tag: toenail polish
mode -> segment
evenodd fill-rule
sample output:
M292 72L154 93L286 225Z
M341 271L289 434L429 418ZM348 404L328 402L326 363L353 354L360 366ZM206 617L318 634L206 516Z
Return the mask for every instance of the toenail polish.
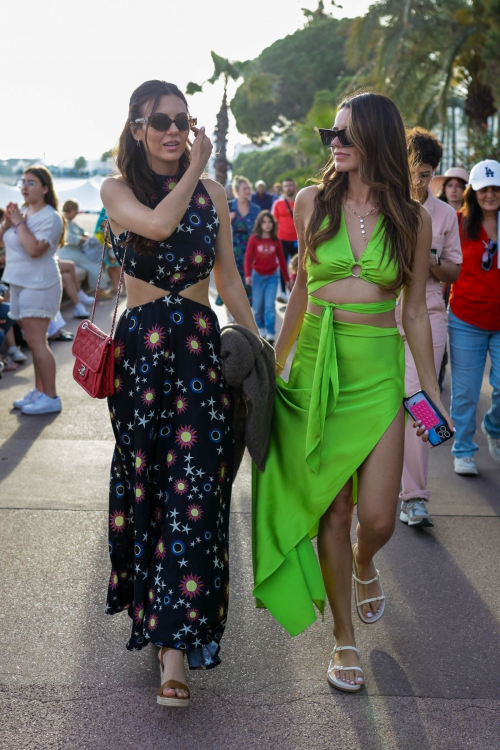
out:
M368 612L367 615L368 618L371 618L372 617L372 613L370 612Z
M357 678L357 682L360 683L362 683L363 679L362 681L362 678Z

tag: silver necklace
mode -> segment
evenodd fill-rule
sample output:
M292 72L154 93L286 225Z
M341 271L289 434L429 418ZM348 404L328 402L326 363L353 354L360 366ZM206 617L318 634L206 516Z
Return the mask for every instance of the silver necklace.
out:
M361 232L366 244L368 244L368 240L366 236L366 231L364 221L364 219L373 213L379 204L378 201L370 211L363 216L359 215L350 205L346 199L344 199L346 205L355 216L359 219Z

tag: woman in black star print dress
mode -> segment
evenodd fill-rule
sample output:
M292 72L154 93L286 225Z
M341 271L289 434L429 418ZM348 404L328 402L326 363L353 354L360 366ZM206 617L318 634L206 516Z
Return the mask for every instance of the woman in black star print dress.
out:
M112 230L113 251L124 264L128 307L119 321L115 336L115 393L108 401L116 443L111 472L109 531L111 571L106 612L113 614L126 609L133 621L128 650L139 650L150 642L161 647L162 685L158 701L172 705L186 705L190 694L184 682L184 651L191 669L210 669L220 663L219 652L227 616L229 587L228 566L228 531L234 447L232 398L221 374L219 325L208 299L209 274L213 271L219 293L237 321L257 332L232 253L227 202L223 188L212 180L200 178L212 148L203 128L198 131L189 117L184 95L174 85L151 80L132 93L128 121L120 138L117 163L121 176L104 181L101 192ZM196 136L191 148L188 142L190 126Z

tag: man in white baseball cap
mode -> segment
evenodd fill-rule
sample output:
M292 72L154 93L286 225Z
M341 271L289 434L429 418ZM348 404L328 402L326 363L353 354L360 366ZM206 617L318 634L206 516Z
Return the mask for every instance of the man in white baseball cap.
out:
M493 160L483 160L474 166L470 174L469 183L475 191L491 186L495 186L500 187L500 162Z

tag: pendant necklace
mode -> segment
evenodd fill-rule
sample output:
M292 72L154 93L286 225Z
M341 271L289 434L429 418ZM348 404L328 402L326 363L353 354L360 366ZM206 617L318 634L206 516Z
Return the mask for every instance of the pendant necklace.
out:
M344 199L346 205L355 216L359 219L361 232L366 244L368 244L368 240L366 236L366 231L364 221L364 219L373 213L379 204L377 201L371 210L363 216L361 216L351 207L346 199Z

